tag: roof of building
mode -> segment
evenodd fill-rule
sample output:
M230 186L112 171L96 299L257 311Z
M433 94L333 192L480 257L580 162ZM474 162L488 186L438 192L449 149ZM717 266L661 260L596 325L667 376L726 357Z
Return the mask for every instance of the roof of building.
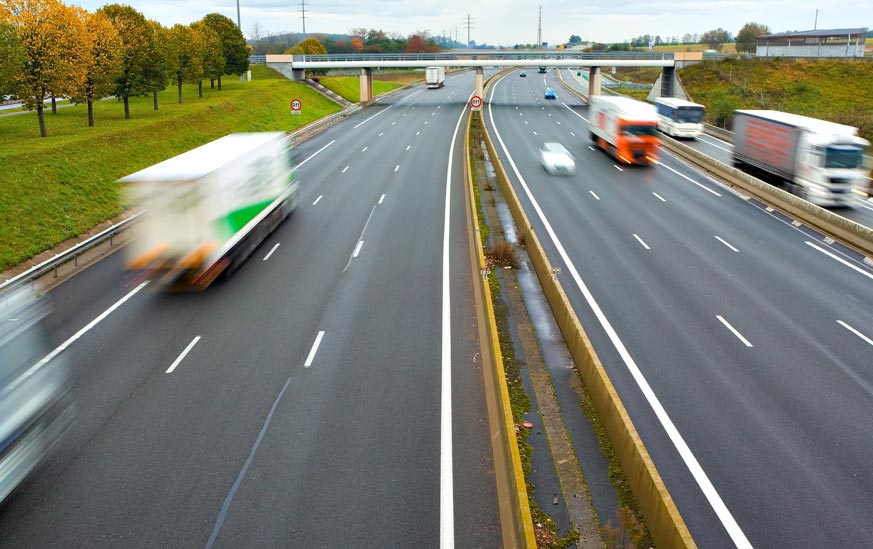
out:
M758 38L775 38L798 37L819 37L840 36L866 34L868 30L867 28L846 28L844 29L823 29L803 31L794 31L758 36Z

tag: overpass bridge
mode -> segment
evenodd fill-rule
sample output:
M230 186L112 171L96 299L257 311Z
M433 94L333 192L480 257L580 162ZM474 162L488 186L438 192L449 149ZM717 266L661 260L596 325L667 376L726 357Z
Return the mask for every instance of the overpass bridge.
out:
M267 65L294 80L303 80L306 69L361 69L360 90L361 102L365 104L373 100L372 71L378 68L422 68L433 66L476 69L475 89L478 96L483 96L483 71L484 67L547 68L587 68L589 72L589 87L591 95L599 95L601 90L601 71L602 67L647 66L662 67L661 96L673 96L673 83L677 64L700 61L701 53L691 54L664 52L611 52L595 53L571 52L487 51L447 52L426 54L351 54L317 55L267 55L265 60Z

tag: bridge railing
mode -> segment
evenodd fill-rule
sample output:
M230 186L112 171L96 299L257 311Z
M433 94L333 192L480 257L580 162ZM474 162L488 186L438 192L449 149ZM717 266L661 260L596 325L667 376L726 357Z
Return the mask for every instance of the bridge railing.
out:
M545 61L551 60L594 59L641 60L671 60L675 57L672 52L643 52L639 51L617 52L543 52L486 51L479 52L406 53L329 54L311 55L294 55L294 61L313 62L408 61L444 61L477 59L478 60L528 60L541 59Z

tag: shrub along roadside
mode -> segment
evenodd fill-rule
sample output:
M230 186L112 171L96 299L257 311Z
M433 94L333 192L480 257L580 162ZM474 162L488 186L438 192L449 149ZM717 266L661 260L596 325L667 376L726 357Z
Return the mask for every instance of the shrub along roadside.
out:
M183 103L178 103L175 88L159 93L159 111L153 110L151 97L131 98L132 119L125 120L122 105L112 99L94 105L96 126L88 128L85 105L60 108L55 115L47 114L48 138L39 138L33 113L0 117L0 131L4 144L0 151L0 165L13 168L0 171L0 272L119 214L126 207L119 184L114 183L118 178L233 132L248 131L288 131L338 111L342 108L303 84L292 82L266 66L252 66L253 81L241 82L236 78L223 81L222 91L206 88L202 99L197 96L196 86L183 86ZM291 98L300 98L304 106L300 115L292 115L289 106Z

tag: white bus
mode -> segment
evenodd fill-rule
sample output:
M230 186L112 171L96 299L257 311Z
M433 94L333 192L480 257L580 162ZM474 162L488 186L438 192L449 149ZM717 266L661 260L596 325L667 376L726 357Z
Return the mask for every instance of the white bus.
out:
M659 97L655 101L658 118L659 130L674 137L695 138L703 133L703 118L705 106L677 98Z

